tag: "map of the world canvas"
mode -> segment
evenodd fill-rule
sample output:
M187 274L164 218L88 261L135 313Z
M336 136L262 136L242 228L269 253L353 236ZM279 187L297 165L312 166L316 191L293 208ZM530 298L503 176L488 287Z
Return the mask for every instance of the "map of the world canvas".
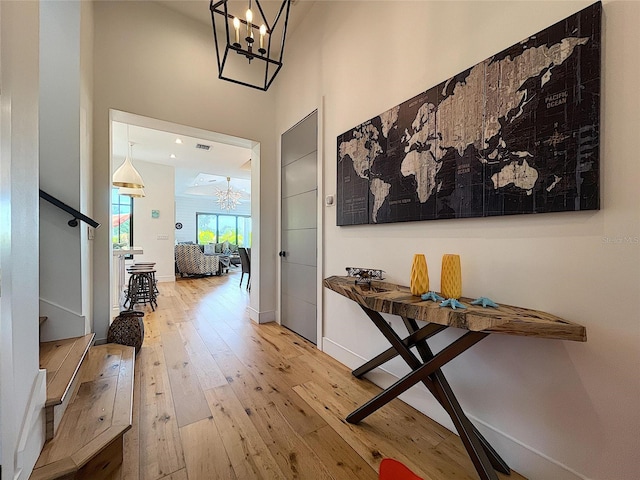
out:
M599 151L601 6L598 2L573 15L346 132L338 137L337 225L345 225L567 211L599 209Z

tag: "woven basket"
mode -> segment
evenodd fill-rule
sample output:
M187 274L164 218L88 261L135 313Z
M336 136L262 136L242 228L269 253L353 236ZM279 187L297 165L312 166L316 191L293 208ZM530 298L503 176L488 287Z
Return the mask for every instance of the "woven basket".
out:
M144 312L130 310L128 311L122 311L113 321L108 331L107 342L130 346L134 347L137 355L142 345L144 338L144 321L143 323Z

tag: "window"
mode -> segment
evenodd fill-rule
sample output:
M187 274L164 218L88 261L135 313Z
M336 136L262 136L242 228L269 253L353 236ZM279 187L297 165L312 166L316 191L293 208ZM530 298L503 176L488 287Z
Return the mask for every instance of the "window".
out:
M250 247L252 239L251 218L249 217L237 217L238 224L237 233L238 243L237 243L239 247Z
M218 233L219 231L218 240L219 243L228 242L231 244L236 244L237 240L237 228L236 221L237 217L228 215L219 215L218 218Z
M229 215L206 213L196 213L197 239L198 244L220 243L227 242L240 246L247 247L251 247L251 217L245 216Z
M132 225L133 203L133 198L125 195L119 195L119 188L112 188L112 242L114 246L121 247L129 247L133 245L133 229Z
M203 244L216 243L217 233L217 215L213 214L200 213L196 213L197 237L197 244Z

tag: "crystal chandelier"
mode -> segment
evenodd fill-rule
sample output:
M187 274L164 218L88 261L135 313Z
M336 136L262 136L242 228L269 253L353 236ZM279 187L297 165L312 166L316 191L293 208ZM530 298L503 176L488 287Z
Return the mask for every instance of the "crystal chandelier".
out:
M217 189L216 192L218 206L223 210L229 211L236 208L240 201L242 195L240 192L234 191L230 185L230 177L227 177L227 181L228 185L226 190Z
M266 91L281 68L288 21L291 4L291 0L272 2L253 0L256 8L252 11L252 0L248 0L248 10L240 9L232 14L229 10L237 7L236 3L228 0L211 0L210 5L218 67L219 78L231 82ZM277 7L277 11L267 13L274 13L274 21L268 21L264 9L273 5Z

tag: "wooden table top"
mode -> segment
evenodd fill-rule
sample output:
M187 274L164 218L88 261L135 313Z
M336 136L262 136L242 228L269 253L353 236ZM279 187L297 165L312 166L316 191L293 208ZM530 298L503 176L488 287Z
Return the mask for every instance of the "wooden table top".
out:
M545 312L502 304L497 308L486 308L469 304L473 299L463 297L459 300L468 308L455 310L440 307L438 302L422 301L420 297L412 295L408 287L380 281L372 281L370 285L362 284L356 285L354 277L332 276L323 280L324 286L354 301L360 305L374 311L402 316L417 320L475 331L577 341L586 341L586 330L584 326L570 322Z

